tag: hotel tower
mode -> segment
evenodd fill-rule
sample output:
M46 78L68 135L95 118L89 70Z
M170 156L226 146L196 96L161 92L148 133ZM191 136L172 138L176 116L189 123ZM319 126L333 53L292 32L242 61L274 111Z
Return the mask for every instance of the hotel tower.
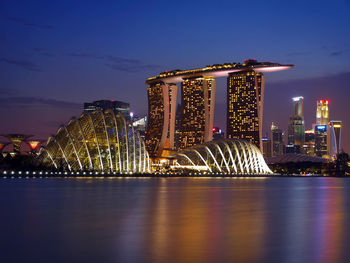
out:
M262 73L260 73L253 71L241 72L230 73L227 79L227 131L227 138L244 139L255 144L262 152L262 127L263 101L264 94L265 78Z
M212 77L195 77L185 79L181 84L181 90L182 94L181 101L181 112L179 138L179 148L182 149L207 142L212 140L212 133L214 117L215 96L216 88L216 80Z
M265 79L263 73L290 69L294 66L268 62L258 62L254 60L247 60L242 63L233 63L217 64L198 69L165 71L156 76L146 79L148 98L148 121L146 137L146 147L150 155L154 157L164 157L169 155L177 145L180 150L210 141L214 138L212 133L214 118L216 87L216 77L227 77L227 137L242 139L254 143L262 151L262 125ZM181 84L181 102L179 119L175 120L176 116L177 94L177 84ZM179 139L174 143L175 134L175 121L179 123L177 132Z

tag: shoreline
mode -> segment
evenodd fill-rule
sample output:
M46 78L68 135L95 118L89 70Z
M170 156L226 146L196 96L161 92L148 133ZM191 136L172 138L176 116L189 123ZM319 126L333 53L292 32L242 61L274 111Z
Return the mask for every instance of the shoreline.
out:
M96 172L92 173L89 172L84 174L80 172L73 173L63 172L18 172L13 171L9 172L4 172L0 174L0 178L5 179L19 179L42 178L60 178L83 179L110 179L119 178L117 179L126 178L234 178L241 179L264 178L311 178L316 177L339 178L350 178L350 175L337 175L315 174L302 175L298 174L272 174L268 175L264 174L222 174L218 173L212 174L180 174L166 173L138 174L119 174L97 173Z

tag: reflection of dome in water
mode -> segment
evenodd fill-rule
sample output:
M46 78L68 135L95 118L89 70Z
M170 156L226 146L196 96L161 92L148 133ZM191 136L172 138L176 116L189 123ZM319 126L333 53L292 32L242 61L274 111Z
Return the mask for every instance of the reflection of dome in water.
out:
M55 135L49 138L46 147L42 148L39 159L44 164L58 168L62 167L71 171L86 170L92 170L109 172L130 173L141 173L150 171L150 160L144 144L138 132L134 131L132 124L126 120L121 114L115 115L113 111L109 110L104 112L97 110L91 113L84 112L78 119L74 118L65 126L61 126Z
M273 173L266 164L262 155L258 148L253 144L242 140L234 139L229 139L225 140L218 140L199 145L189 148L184 149L171 156L177 159L178 168L190 169L199 171L216 172L222 172L234 174L268 174Z

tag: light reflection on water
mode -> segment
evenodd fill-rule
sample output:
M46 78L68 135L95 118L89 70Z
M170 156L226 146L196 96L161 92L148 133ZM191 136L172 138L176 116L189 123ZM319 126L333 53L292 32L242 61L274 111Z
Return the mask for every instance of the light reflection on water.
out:
M350 255L348 247L350 240L349 220L350 216L350 180L338 178L262 178L251 179L217 178L156 178L150 179L131 178L127 179L0 179L0 209L1 256L5 262L346 262Z

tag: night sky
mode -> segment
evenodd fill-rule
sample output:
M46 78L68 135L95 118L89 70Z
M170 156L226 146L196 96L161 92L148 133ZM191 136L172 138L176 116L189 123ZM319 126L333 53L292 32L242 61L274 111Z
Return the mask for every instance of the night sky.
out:
M147 101L145 79L165 70L187 69L228 62L241 62L247 58L296 65L292 70L266 74L266 82L264 116L264 130L267 131L273 120L285 131L291 111L291 97L304 96L306 129L310 129L315 120L317 99L330 99L330 120L343 120L343 145L345 151L350 152L350 113L350 4L349 0L339 1L112 1L30 1L0 1L0 133L28 133L43 139L56 132L58 126L81 113L84 102L103 99L121 100L130 103L132 111L139 115L147 114ZM218 83L215 119L215 125L225 128L226 80L221 78Z

